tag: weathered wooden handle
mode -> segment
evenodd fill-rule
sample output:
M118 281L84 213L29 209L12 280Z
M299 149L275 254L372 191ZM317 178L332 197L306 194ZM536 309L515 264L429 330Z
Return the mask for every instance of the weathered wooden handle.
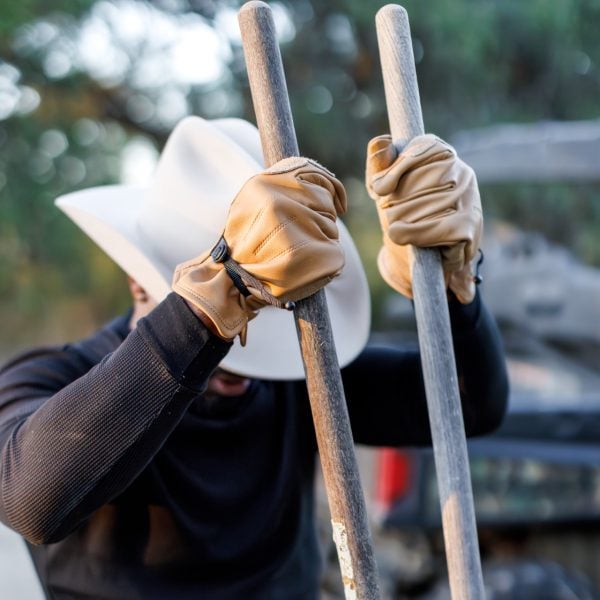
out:
M376 568L364 500L361 487L348 414L324 293L320 292L296 304L294 314L304 365L309 395L338 554L347 598L367 599L379 598ZM288 97L282 62L270 7L263 2L252 1L243 5L239 13L239 20L250 85L266 167L285 157L299 154Z
M422 364L431 426L451 591L453 598L463 600L483 600L484 593L468 459L445 287L439 250L415 248L415 259L412 282ZM408 17L405 9L397 5L386 5L377 13L376 23L388 114L392 137L400 151L411 138L424 132Z

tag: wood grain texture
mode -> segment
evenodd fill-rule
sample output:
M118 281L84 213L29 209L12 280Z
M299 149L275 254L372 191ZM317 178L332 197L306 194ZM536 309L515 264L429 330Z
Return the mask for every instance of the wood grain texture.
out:
M483 600L484 594L467 450L452 340L447 300L439 250L415 248L415 261L413 267L413 289L420 350L429 412L442 514L445 544L452 597L457 600ZM424 132L408 17L405 9L396 5L387 5L377 13L376 23L388 113L392 137L400 151L411 138Z
M347 597L368 600L379 598L377 574L365 504L362 492L347 408L324 294L323 290L297 304L294 314L305 370L309 395L327 493L342 571L342 576ZM285 157L299 154L287 92L284 72L270 8L263 2L253 1L245 4L240 11L239 20L250 85L266 167Z

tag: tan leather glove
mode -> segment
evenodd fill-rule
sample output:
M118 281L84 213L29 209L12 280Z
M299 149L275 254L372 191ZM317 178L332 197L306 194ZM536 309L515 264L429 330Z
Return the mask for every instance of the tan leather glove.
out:
M212 321L222 337L231 339L239 334L244 344L248 321L256 316L256 311L268 303L283 307L285 303L305 298L321 288L340 272L344 265L344 255L338 236L336 217L346 211L346 196L344 188L334 175L317 163L305 158L293 157L281 161L247 181L231 204L222 238L211 251L178 266L174 274L173 289Z
M473 170L460 160L451 146L435 136L429 134L415 137L399 155L390 136L380 136L370 141L367 152L366 179L368 194L375 200L383 232L383 246L378 257L379 270L386 282L400 293L412 299L412 269L413 259L411 246L440 248L446 284L463 304L471 302L475 294L475 286L471 263L479 248L483 224L481 205L476 179Z

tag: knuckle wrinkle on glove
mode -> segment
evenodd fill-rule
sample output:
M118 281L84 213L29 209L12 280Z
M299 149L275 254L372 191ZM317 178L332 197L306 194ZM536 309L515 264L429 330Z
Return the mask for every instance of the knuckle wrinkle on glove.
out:
M302 182L303 186L309 194L307 199L310 200L309 206L315 210L320 211L326 210L333 215L343 215L347 209L347 199L344 187L338 180L330 178L319 172L305 172L298 175L298 179ZM317 189L311 189L311 186L316 186ZM326 192L326 195L321 192Z
M332 198L335 211L339 216L347 211L347 199L344 187L331 171L313 159L302 157L291 157L279 161L261 174L263 183L269 186L271 177L278 174L285 177L280 181L281 187L295 188L298 184L302 186L304 182L316 185L328 191Z
M433 134L426 134L413 137L405 147L401 154L405 156L415 158L427 154L436 154L440 152L446 153L449 151L454 153L453 148L445 142Z

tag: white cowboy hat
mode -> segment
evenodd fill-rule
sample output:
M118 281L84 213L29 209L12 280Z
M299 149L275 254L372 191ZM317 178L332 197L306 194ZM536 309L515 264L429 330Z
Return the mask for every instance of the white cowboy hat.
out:
M176 265L198 255L215 244L224 228L229 205L244 182L262 169L262 155L258 130L251 124L240 119L205 120L198 117L188 117L179 123L170 136L159 161L153 181L148 187L117 185L87 189L59 197L55 203L128 274L138 282L155 301L160 302L170 291L170 285ZM242 348L237 340L220 365L226 370L255 378L288 380L305 378L293 316L287 311L266 306L249 325L247 345ZM343 272L326 287L326 296L340 366L344 366L354 359L366 344L370 326L370 302L367 282L357 251L346 228L338 221L346 262Z

